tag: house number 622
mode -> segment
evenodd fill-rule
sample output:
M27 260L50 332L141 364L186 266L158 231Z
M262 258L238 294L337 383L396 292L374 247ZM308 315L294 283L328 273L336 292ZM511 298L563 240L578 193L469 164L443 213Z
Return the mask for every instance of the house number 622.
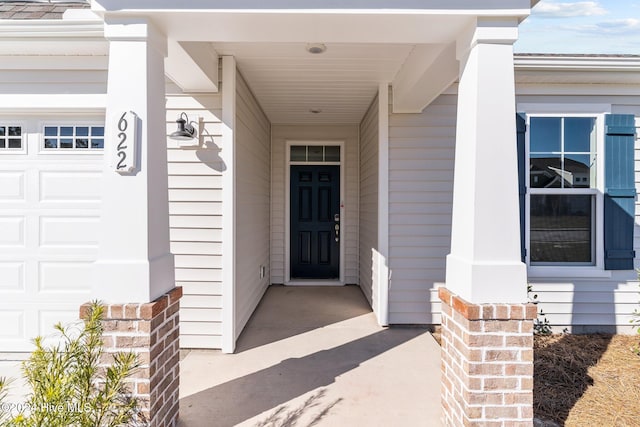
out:
M136 150L137 144L136 137L137 133L136 130L137 118L134 112L126 111L117 117L112 124L114 134L116 135L113 165L114 170L119 173L130 173L134 171L136 167Z

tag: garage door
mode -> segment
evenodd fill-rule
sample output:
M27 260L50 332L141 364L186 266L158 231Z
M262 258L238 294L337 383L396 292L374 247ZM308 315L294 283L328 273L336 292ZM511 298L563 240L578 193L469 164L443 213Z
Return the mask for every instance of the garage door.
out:
M102 159L102 150L104 143L104 118L96 117L70 120L68 116L21 119L0 119L0 352L28 351L32 349L31 341L35 336L51 334L53 323L77 320L78 306L90 298L92 264L97 255Z

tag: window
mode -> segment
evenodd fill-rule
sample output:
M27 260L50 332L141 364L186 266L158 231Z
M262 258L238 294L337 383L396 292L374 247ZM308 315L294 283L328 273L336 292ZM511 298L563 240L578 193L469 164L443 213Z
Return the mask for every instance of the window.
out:
M22 126L12 126L0 125L0 150L20 150L23 148L22 135Z
M529 234L528 258L531 265L596 265L596 257L598 209L599 200L598 195L598 130L596 117L570 117L534 116L529 118L528 180Z
M88 125L44 125L44 144L43 146L45 150L78 150L76 151L100 150L104 148L104 126Z
M290 162L340 162L340 146L306 145L292 145L290 148Z

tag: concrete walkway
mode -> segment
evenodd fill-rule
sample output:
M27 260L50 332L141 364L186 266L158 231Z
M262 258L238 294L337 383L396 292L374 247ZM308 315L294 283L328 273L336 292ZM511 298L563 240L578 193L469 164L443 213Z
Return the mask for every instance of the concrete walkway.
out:
M293 287L271 286L240 338L236 354L229 355L214 351L185 351L181 366L180 407L180 427L275 426L440 426L440 349L430 333L424 328L380 328L359 287Z

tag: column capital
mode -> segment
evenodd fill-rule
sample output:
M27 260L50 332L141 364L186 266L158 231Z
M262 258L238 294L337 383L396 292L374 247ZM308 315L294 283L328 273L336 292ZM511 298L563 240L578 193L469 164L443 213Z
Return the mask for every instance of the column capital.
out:
M458 37L456 45L456 58L462 62L472 49L479 44L493 44L512 45L518 40L518 26L519 22L517 18L493 17L482 17L477 19Z
M161 53L165 58L168 53L166 36L162 33L150 22L146 19L142 18L106 18L104 26L104 37L111 42L117 41L146 42Z

